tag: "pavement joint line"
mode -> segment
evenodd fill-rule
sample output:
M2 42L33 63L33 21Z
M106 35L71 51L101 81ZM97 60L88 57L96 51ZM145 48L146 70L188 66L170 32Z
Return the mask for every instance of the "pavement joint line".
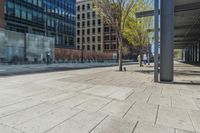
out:
M28 100L29 99L24 99L22 100L21 100L17 102L12 103L7 105L1 106L0 109L10 106L20 103L24 103L23 102Z
M123 119L126 115L136 103L136 100L128 109L122 117Z
M88 133L90 133L97 127L106 119L110 116L108 115L107 115L98 123L96 123L98 124L94 126Z
M181 90L182 89L178 88L179 92L179 95L182 96L181 94Z
M44 93L50 91L48 90L40 92L37 92L39 93L29 95L24 97L25 98L31 98L35 96L37 96L41 94L46 94Z
M163 87L161 90L161 95L163 95Z
M132 93L126 97L125 100L127 100L130 96L134 94L135 92L136 91L132 90L134 92L130 92Z
M170 98L171 108L173 108L173 99L171 95Z
M76 95L73 95L69 97L59 101L58 101L54 103L57 104L61 103L65 101L67 101L75 97L78 97L78 94L74 94Z
M132 133L134 133L138 125L139 121L138 120L133 128Z
M82 110L80 111L66 119L62 121L50 128L43 132L46 133L60 125L69 120L76 116L84 111L85 110Z
M27 120L17 124L15 125L20 125L30 121L34 119L42 116L50 112L57 110L61 108L64 108L64 106L58 106L58 107L51 109L48 111L44 112L37 116L31 118Z
M83 89L81 89L74 92L79 92L83 93L85 92L81 92L92 88L94 87L93 86Z
M105 104L96 111L97 112L98 112L102 109L109 104L115 100L111 100Z
M146 102L147 103L149 103L149 101L152 95L152 93L151 93L148 98Z
M83 95L94 96L92 97L97 97L109 100L111 99L112 101L113 99L109 97L100 96L95 94L96 95L84 92L76 92ZM91 89L91 88L90 87L90 89Z
M0 125L8 127L13 129L22 133L26 133L25 132L15 127L12 127L6 124L2 123L0 123Z
M90 99L88 99L78 104L71 108L76 108L81 105L88 102Z
M82 91L88 90L93 88L95 86L91 86L91 87L79 90L78 92L81 93L86 94L86 93Z
M88 82L92 80L95 80L97 78L92 78L84 80L86 82Z
M197 132L194 125L194 122L193 122L191 117L189 113L187 111L187 114L190 120L195 133Z
M158 123L157 122L159 112L160 106L159 104L158 107L156 115L155 123L154 124Z
M144 87L146 88L142 91L145 92L148 88L149 87Z

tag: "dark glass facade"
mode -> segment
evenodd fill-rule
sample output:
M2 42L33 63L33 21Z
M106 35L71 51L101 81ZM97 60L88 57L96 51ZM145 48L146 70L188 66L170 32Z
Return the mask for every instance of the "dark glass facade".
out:
M4 14L6 25L6 29L12 30L14 31L26 33L30 33L55 37L56 43L56 47L59 48L74 48L75 46L76 23L76 0L4 0Z

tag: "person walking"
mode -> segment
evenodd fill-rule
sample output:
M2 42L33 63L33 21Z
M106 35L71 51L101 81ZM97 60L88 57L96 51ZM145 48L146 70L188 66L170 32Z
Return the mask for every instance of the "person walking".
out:
M144 65L146 65L147 61L147 57L145 53L143 56Z

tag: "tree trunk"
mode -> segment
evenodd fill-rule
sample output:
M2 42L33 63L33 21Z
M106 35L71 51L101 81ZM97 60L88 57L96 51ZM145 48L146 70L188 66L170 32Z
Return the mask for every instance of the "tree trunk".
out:
M143 58L142 51L142 46L140 46L140 67L143 67L142 62Z
M147 51L147 55L148 65L150 65L150 48L148 44Z
M122 71L122 44L119 44L119 51L118 49L119 55L119 71Z

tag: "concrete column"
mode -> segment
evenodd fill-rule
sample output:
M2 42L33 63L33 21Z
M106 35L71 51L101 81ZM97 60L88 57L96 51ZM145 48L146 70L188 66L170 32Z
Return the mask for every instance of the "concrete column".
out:
M195 63L199 62L198 61L198 45L197 47L198 44L199 43L195 44Z
M161 0L161 51L160 51L161 56L160 73L160 81L167 82L173 82L173 66L174 44L173 37L174 39L174 0Z
M186 49L184 49L186 48L182 49L182 61L185 62L186 62Z
M199 64L200 62L200 41L198 41L199 49L198 53L199 51Z
M192 63L193 61L193 47L191 47L190 50L190 62L188 63Z
M195 58L195 48L193 43L192 50L192 61L194 64Z

